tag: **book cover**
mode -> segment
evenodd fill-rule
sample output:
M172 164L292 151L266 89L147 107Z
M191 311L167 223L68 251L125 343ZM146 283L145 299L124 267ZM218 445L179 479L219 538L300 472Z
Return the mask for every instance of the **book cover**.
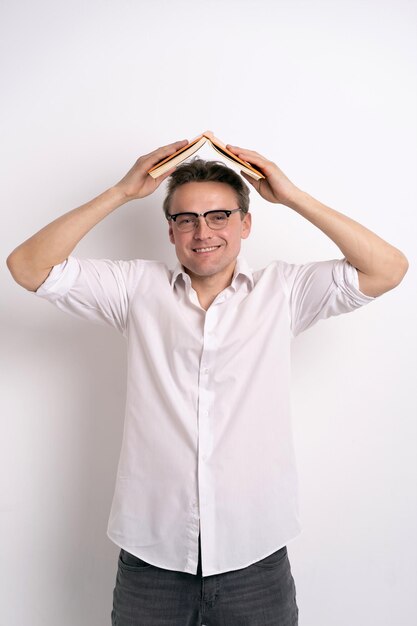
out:
M194 139L188 144L176 152L155 165L147 172L154 178L160 176L173 167L178 165L187 159L201 148L205 143L209 143L222 157L237 165L250 176L257 180L265 177L261 172L245 161L242 160L227 149L225 144L220 140L210 131L206 131Z

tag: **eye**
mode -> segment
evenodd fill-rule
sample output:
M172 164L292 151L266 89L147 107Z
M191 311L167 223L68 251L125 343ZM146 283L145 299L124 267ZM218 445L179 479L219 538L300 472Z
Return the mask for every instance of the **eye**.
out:
M209 215L209 219L214 222L221 223L227 221L227 217L225 213L223 212L215 212L217 213L212 213Z
M195 217L191 215L182 215L184 216L179 216L176 221L180 225L187 225L191 224L195 221Z

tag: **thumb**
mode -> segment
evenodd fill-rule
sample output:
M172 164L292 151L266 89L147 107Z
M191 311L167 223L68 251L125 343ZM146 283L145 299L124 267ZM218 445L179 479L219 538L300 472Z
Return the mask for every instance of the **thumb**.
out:
M258 181L254 181L256 180L243 171L240 172L240 173L243 178L252 185L256 190L256 185L254 184Z
M160 176L155 179L155 181L157 185L158 186L175 171L176 167L174 167L172 168Z
M245 179L246 181L250 183L261 196L264 197L261 193L261 184L264 179L260 178L262 179L257 180L242 171L241 174Z

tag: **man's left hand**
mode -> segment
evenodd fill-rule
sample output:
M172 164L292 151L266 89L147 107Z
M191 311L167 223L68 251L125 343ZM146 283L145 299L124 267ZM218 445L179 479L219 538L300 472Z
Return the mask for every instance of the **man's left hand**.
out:
M264 199L270 202L283 204L288 206L293 196L300 191L273 162L268 160L257 152L228 144L227 149L234 153L241 159L248 162L264 174L265 179L256 180L242 171L241 174L256 190Z

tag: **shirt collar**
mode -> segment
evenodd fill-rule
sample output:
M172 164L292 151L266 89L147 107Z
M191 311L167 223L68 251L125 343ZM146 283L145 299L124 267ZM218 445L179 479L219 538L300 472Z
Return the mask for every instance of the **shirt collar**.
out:
M248 264L246 260L243 256L239 255L237 258L234 274L232 279L231 286L235 288L236 282L240 276L241 277L247 280L252 289L254 285L253 273ZM186 284L189 283L190 279L188 275L185 271L183 267L178 261L172 273L170 284L173 289L179 277L182 277Z

